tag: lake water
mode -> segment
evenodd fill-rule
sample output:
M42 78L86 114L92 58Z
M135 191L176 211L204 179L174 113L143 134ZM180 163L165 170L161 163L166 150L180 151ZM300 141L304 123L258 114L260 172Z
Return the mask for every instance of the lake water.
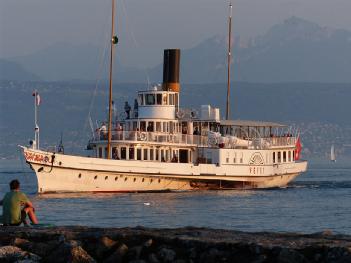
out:
M36 207L39 220L43 223L49 223L57 225L83 225L105 227L131 227L135 226L158 227L174 227L191 226L241 230L248 231L291 231L308 233L319 232L329 228L333 232L351 234L351 160L344 160L335 164L327 162L311 162L309 170L286 188L265 190L206 191L167 193L124 194L60 194L36 195L36 179L34 174L22 161L0 160L0 199L8 190L8 184L11 180L17 178L22 182L22 190L27 193Z

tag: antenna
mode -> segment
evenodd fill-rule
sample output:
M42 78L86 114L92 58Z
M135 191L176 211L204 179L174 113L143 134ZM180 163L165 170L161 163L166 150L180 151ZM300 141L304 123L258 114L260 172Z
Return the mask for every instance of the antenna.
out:
M231 57L231 40L232 22L232 3L230 0L229 9L228 28L228 37L229 35L228 44L228 69L227 76L228 74L227 85L227 91L226 110L226 120L230 119L229 118L230 112L230 101L229 103L230 97L230 75Z

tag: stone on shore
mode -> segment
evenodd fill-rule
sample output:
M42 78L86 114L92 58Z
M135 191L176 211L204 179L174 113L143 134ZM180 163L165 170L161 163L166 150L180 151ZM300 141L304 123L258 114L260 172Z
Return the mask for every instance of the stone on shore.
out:
M0 262L24 262L28 263L41 262L60 263L67 262L76 263L80 262L85 263L101 262L110 263L128 262L139 263L166 263L170 262L183 263L193 263L202 262L206 263L229 262L253 262L257 263L272 262L282 263L333 262L342 263L351 262L351 235L336 235L329 231L313 234L279 233L250 233L238 231L208 229L191 227L175 229L153 229L140 227L132 228L94 228L73 226L69 227L37 228L7 227L0 227Z

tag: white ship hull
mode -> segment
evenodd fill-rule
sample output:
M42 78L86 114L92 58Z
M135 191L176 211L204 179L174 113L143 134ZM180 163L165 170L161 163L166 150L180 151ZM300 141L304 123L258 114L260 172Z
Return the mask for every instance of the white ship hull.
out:
M39 193L60 192L145 192L168 191L183 191L203 189L241 189L264 188L283 187L307 169L307 162L300 162L272 165L253 166L248 164L229 165L218 166L214 164L171 163L155 162L114 160L58 154L23 147L25 158L37 175Z

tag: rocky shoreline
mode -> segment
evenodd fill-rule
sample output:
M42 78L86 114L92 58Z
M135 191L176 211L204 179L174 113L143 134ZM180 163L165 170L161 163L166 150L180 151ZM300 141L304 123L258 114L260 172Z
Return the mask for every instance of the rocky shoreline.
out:
M131 228L97 228L73 226L71 227L35 228L25 227L0 227L0 262L48 262L52 263L75 262L123 262L144 263L175 262L179 263L194 262L216 263L221 262L279 262L283 263L304 262L335 262L342 263L351 262L351 235L336 235L328 231L322 233L310 234L286 233L275 233L265 232L257 233L190 227L174 229L154 229L141 227Z

